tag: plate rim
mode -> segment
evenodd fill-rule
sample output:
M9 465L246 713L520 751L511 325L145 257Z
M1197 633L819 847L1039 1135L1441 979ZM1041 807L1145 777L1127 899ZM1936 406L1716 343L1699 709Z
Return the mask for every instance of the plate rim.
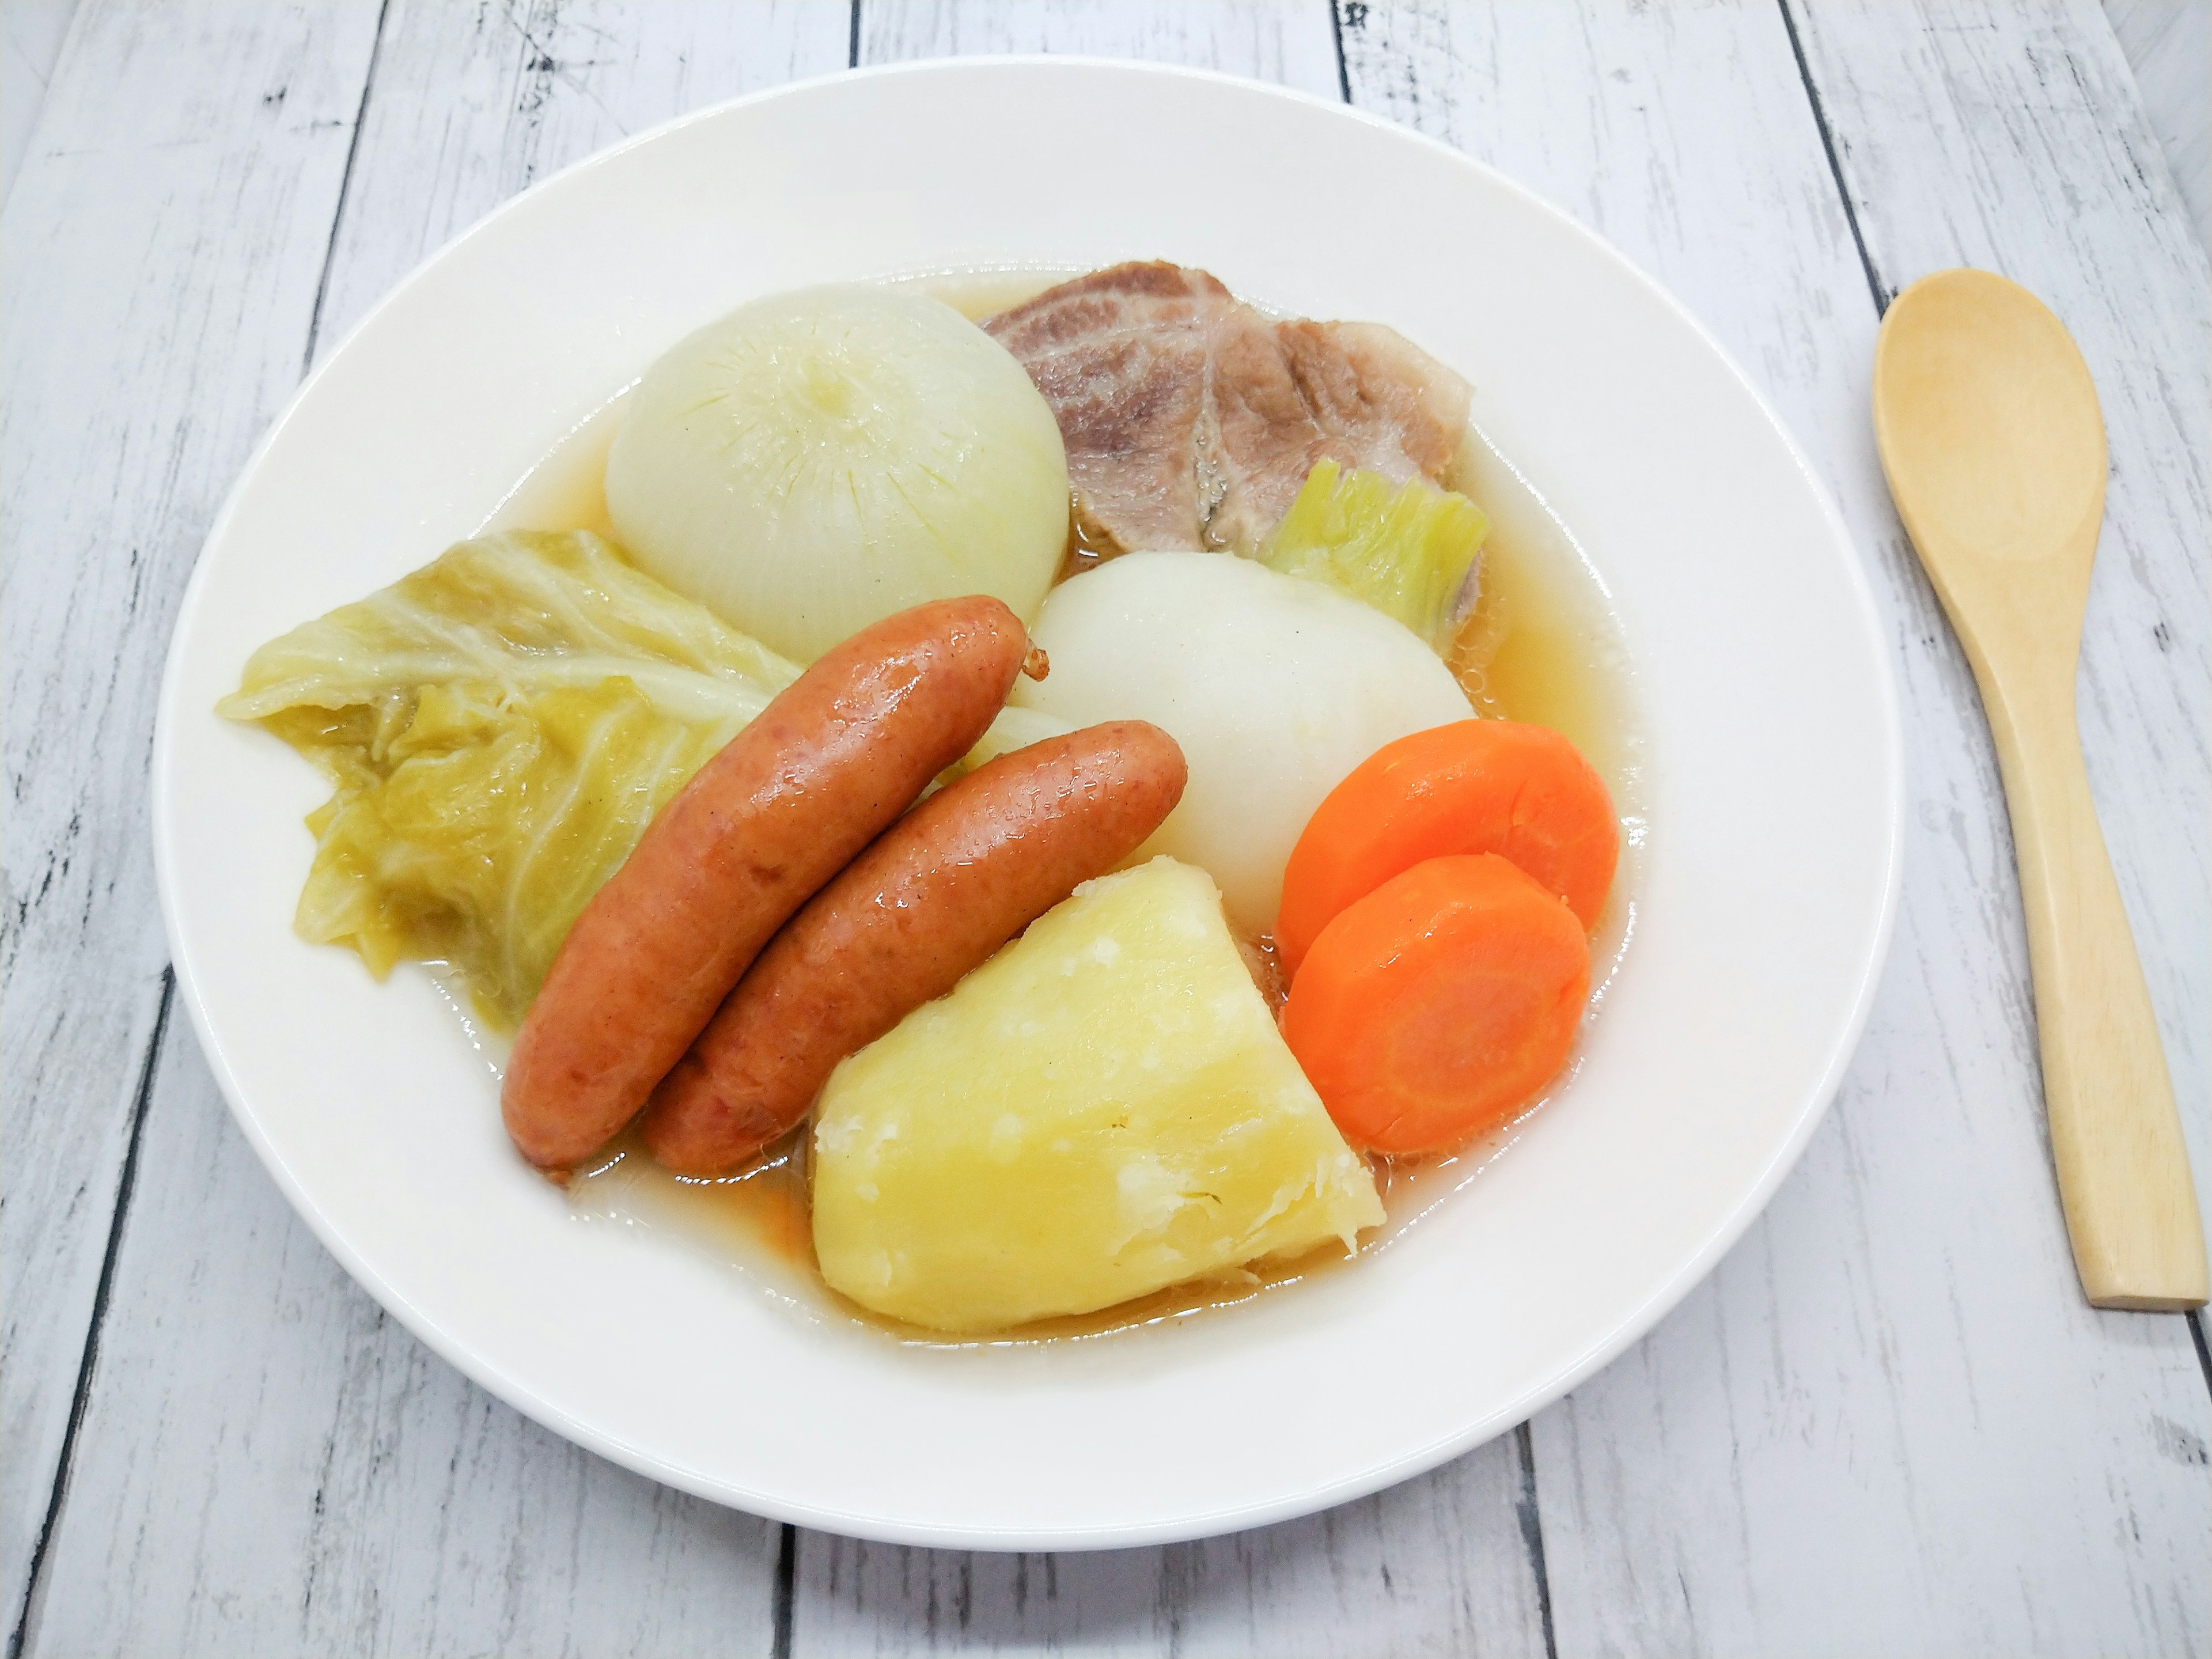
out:
M1607 240L1509 174L1447 142L1373 112L1287 86L1207 69L1097 55L1029 53L932 58L839 70L736 95L672 117L580 158L508 198L419 259L323 354L257 441L210 522L179 601L161 678L149 761L152 851L171 977L228 1112L291 1208L354 1282L441 1360L526 1417L590 1452L661 1484L774 1521L878 1542L942 1549L1084 1551L1156 1546L1267 1526L1360 1498L1424 1474L1532 1419L1642 1340L1717 1267L1770 1203L1826 1116L1862 1040L1883 980L1901 901L1905 781L1902 715L1894 667L1882 641L1881 612L1858 542L1795 433L1722 342L1664 285ZM1801 1100L1792 1127L1702 1246L1600 1340L1560 1366L1548 1381L1450 1434L1340 1479L1270 1502L1227 1506L1149 1522L1099 1527L993 1528L909 1522L793 1501L671 1464L544 1400L532 1386L455 1340L352 1249L289 1168L252 1112L203 1006L175 900L180 880L168 781L179 718L185 646L209 581L209 553L227 534L247 488L303 404L354 343L428 270L550 187L676 131L743 109L862 79L1032 72L1097 71L1191 82L1289 101L1428 148L1508 192L1627 274L1691 331L1774 433L1843 558L1846 586L1874 674L1883 780L1889 800L1881 850L1882 895L1848 1017L1838 1028L1817 1082Z

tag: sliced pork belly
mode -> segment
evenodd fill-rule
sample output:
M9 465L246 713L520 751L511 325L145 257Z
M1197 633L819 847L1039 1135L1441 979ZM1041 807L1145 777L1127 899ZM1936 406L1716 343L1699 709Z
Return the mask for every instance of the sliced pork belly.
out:
M1126 550L1207 547L1251 552L1288 509L1312 464L1325 457L1401 482L1419 475L1441 483L1466 427L1469 391L1462 379L1389 329L1375 324L1268 320L1206 272L1153 262L1123 264L1064 283L983 323L1024 364L1054 410L1066 447L1077 511L1088 540Z
M1202 526L1218 500L1203 501L1193 453L1206 410L1211 342L1218 316L1237 307L1228 290L1208 275L1157 263L1125 264L1055 287L1026 303L985 320L983 325L1023 363L1054 410L1066 447L1072 488L1087 540L1130 550L1200 547Z

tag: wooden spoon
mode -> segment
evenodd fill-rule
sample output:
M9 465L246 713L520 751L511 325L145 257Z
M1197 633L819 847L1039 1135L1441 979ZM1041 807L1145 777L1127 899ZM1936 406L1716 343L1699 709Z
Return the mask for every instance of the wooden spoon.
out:
M2051 1147L2078 1273L2089 1302L2100 1307L2177 1310L2206 1303L2207 1260L2187 1156L2147 988L2094 811L2075 724L2075 684L2082 617L2103 510L2108 456L2098 399L2084 361L2061 322L2028 291L1990 272L1957 269L1922 278L1894 300L1879 331L1873 378L1874 422L1883 467L1904 523L1972 665L1996 743L2016 847L2033 977Z

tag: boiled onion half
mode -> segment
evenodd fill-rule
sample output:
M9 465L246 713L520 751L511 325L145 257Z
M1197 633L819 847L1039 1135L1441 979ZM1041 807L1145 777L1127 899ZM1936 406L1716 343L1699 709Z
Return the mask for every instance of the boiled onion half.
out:
M1068 483L1064 446L1050 409L1014 357L948 304L911 289L839 284L757 300L687 337L656 361L635 391L609 456L605 481L608 510L619 539L642 568L783 654L805 663L874 621L928 599L989 592L1027 620L1035 617L1061 562L1068 533Z
M1076 727L1112 719L1145 719L1169 732L1186 754L1189 779L1180 804L1133 858L1167 854L1208 871L1220 888L1231 921L1249 934L1274 927L1287 858L1308 820L1332 789L1380 746L1411 732L1473 717L1468 697L1432 650L1400 623L1333 587L1223 552L1145 551L1122 555L1056 587L1030 632L1050 658L1045 680L1018 682L1012 701Z

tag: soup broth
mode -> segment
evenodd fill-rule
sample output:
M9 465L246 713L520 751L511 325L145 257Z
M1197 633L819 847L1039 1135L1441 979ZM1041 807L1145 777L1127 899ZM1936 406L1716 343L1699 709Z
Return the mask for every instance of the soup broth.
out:
M1622 823L1622 863L1592 942L1591 1018L1602 1004L1633 929L1644 825L1642 738L1632 712L1630 663L1603 583L1565 526L1480 428L1479 406L1448 481L1488 515L1477 599L1447 659L1478 714L1552 726L1575 742L1607 782ZM1269 1294L1352 1261L1335 1247L1168 1289L1089 1315L1040 1322L995 1337L949 1338L871 1315L829 1290L814 1266L802 1128L738 1174L712 1181L676 1176L657 1165L628 1134L568 1183L573 1212L580 1222L656 1232L714 1261L803 1318L835 1311L908 1344L969 1347L1092 1338L1152 1328ZM500 502L480 529L589 530L613 538L604 493L605 464L628 398L628 388L573 428ZM1572 1085L1578 1056L1512 1126L1444 1155L1371 1159L1387 1220L1359 1246L1360 1259L1390 1247L1449 1194L1474 1180L1516 1138L1521 1124ZM909 278L974 319L1014 305L1080 271L1022 269ZM1256 982L1279 1008L1283 992L1269 940L1244 941ZM1061 580L1098 562L1101 552L1072 533ZM477 1029L462 998L448 997L495 1069L506 1046Z

